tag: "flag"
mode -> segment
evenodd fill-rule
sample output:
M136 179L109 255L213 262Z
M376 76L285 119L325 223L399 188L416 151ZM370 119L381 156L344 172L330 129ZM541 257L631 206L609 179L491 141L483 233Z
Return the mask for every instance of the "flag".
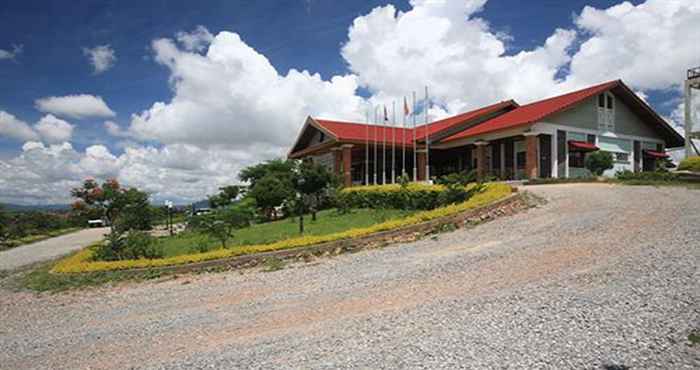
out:
M406 98L404 96L404 116L409 116L411 113L409 108L407 102Z

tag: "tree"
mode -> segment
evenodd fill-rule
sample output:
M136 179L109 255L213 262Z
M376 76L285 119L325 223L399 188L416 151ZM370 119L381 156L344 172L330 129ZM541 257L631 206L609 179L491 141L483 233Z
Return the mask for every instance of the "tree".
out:
M234 185L230 185L228 186L220 187L220 192L217 194L209 197L208 200L211 208L215 208L227 206L231 204L239 195L241 192L241 187Z
M116 179L109 179L100 186L94 179L86 179L83 183L82 187L71 189L71 195L80 200L72 205L76 210L92 208L99 210L102 218L103 216L111 226L120 210L121 202L116 202L122 190Z
M274 209L293 197L295 192L291 182L287 179L278 177L273 174L269 174L264 177L256 181L254 186L250 190L248 195L254 199L256 204L262 211L267 220L271 220L274 213Z
M234 236L234 230L249 226L253 217L254 211L244 204L236 204L236 205L220 208L211 213L205 215L197 216L198 220L193 224L198 229L206 233L221 242L223 248L227 247L226 243L230 238Z
M293 179L296 166L296 161L290 160L275 159L244 168L239 174L239 180L249 183L250 188L254 187L258 181L270 175L279 177L281 179L291 182Z
M585 161L585 167L597 176L601 176L606 170L613 168L613 158L610 152L601 151L597 151L587 155Z
M120 209L118 214L114 222L115 227L125 231L134 230L151 230L154 217L153 207L150 206L148 194L139 190L134 188L130 188L121 192L115 201L115 206Z
M297 171L296 189L301 195L301 200L305 206L307 202L312 214L312 220L316 221L316 213L323 197L330 186L337 185L337 178L327 170L325 166L309 161L305 161L300 164ZM302 210L301 217L303 217L303 211L305 207L302 206Z

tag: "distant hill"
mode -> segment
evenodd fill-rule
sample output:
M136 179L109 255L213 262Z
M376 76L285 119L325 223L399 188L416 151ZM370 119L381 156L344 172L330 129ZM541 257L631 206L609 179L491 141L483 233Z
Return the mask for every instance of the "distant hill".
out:
M23 205L6 203L2 203L0 206L7 210L22 212L35 211L63 211L70 210L71 206L70 204L59 204L37 205Z

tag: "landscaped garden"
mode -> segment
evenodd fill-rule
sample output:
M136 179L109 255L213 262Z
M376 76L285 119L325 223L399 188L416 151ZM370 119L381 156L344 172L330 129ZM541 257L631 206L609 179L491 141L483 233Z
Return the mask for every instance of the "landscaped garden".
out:
M155 237L148 232L154 218L146 211L147 195L135 189L122 189L115 180L109 180L101 185L89 179L82 187L73 190L73 195L81 200L76 205L77 209L99 208L112 225L112 230L104 242L89 247L56 263L50 270L53 275L104 272L173 266L318 245L329 242L366 237L379 232L399 229L459 213L492 203L511 194L512 189L505 184L476 184L473 173L458 174L439 179L437 185L410 183L403 177L398 184L344 188L340 188L336 178L322 166L308 162L274 160L246 168L241 173L241 180L251 184L248 188L229 186L221 188L221 192L209 198L212 213L189 216L185 230L176 235Z

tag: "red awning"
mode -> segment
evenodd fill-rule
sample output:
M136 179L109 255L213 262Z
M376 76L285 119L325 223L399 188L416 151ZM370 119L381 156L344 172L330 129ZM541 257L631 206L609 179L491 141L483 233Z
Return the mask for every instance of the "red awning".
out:
M644 150L644 155L655 158L664 159L669 157L669 155L663 152L654 151L650 150Z
M568 142L570 149L570 150L587 152L600 150L599 149L595 144L594 144L582 141L569 140Z

